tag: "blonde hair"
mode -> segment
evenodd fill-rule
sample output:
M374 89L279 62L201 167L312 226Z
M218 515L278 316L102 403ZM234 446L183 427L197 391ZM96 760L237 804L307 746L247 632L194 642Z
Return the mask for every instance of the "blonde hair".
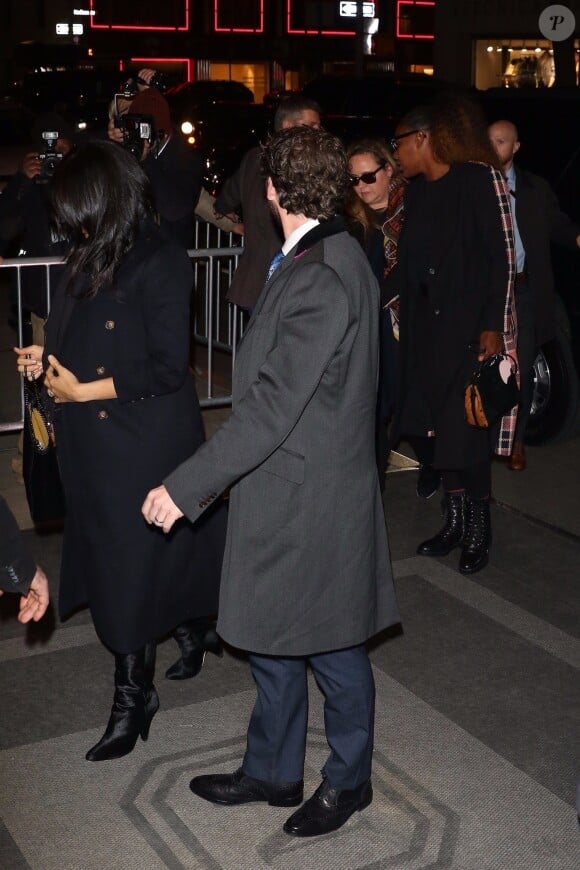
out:
M352 157L364 154L370 154L376 161L378 165L389 165L393 171L391 182L400 180L401 174L400 170L390 150L384 141L380 139L365 138L351 143L347 150L347 157L349 161ZM360 226L365 236L374 229L380 229L381 225L377 220L375 213L356 193L352 187L347 196L345 207L345 213L348 220Z

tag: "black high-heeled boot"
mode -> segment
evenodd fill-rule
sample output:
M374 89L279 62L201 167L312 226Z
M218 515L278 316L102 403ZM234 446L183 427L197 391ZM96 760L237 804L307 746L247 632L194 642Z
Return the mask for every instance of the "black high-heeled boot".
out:
M459 562L459 571L463 574L472 574L480 570L487 565L489 558L489 551L491 544L491 528L490 505L489 499L477 499L467 498L466 519L466 530L463 543L463 547Z
M181 651L181 658L168 668L165 675L168 679L181 680L194 677L200 672L207 650L218 656L224 655L221 641L215 630L216 622L206 617L189 621L177 627L173 633Z
M447 555L453 549L463 542L465 531L465 496L463 492L459 493L446 493L445 501L446 505L446 522L437 535L421 543L417 549L417 554L422 555L436 557Z
M131 753L140 735L143 740L147 740L151 721L159 706L159 700L152 681L155 657L155 644L149 644L137 652L128 654L115 654L115 691L112 709L106 729L101 739L85 754L88 761L99 761L118 758Z

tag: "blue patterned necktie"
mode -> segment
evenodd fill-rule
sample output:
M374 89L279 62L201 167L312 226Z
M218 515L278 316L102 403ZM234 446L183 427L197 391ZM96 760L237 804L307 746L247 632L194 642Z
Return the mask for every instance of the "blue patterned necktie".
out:
M273 257L269 266L267 277L266 281L268 281L281 262L285 256L282 250L279 250Z

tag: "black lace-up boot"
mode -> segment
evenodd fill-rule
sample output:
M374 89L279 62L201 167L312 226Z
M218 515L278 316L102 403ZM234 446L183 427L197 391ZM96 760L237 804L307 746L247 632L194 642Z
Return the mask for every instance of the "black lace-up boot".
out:
M487 566L491 541L491 528L490 505L489 499L475 499L467 498L466 517L466 529L459 564L459 571L464 574L472 574Z
M446 512L446 522L438 534L420 544L417 550L417 554L434 557L444 556L463 542L465 530L465 494L460 492L447 493L444 501Z

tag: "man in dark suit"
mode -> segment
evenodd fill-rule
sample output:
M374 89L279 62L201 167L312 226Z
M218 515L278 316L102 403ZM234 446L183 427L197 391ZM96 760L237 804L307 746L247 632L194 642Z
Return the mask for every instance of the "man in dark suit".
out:
M296 128L276 133L263 152L267 197L282 226L285 239L238 350L234 376L232 417L212 438L147 496L142 510L145 518L169 531L180 516L195 521L226 487L230 487L230 510L220 598L218 632L232 645L248 651L258 695L247 734L247 748L241 768L232 774L196 776L190 789L208 801L232 805L261 800L277 807L301 804L308 714L307 663L325 696L326 737L331 751L323 770L323 782L309 800L288 819L283 829L292 836L313 836L337 829L356 811L364 809L372 800L371 772L375 686L364 642L398 620L374 450L378 348L379 288L364 254L339 217L347 181L345 152L338 139L320 130Z
M280 228L275 222L265 196L265 179L260 168L260 146L247 151L238 169L224 184L216 200L214 208L218 214L227 215L235 220L240 211L244 227L244 250L230 286L227 297L230 302L252 310L263 287L271 258L281 245L282 239ZM274 120L275 131L298 126L308 126L316 129L320 127L320 114L318 104L300 94L283 100L277 109Z
M515 243L516 263L515 295L518 332L517 348L521 380L521 393L518 417L512 453L508 461L508 469L522 471L527 467L524 445L525 428L529 419L533 396L533 364L541 345L553 337L555 332L554 309L554 285L549 244L553 242L577 250L580 245L580 226L576 224L560 209L556 196L546 180L517 166L513 161L520 147L518 132L514 124L506 119L491 124L487 133L500 159L510 190Z

